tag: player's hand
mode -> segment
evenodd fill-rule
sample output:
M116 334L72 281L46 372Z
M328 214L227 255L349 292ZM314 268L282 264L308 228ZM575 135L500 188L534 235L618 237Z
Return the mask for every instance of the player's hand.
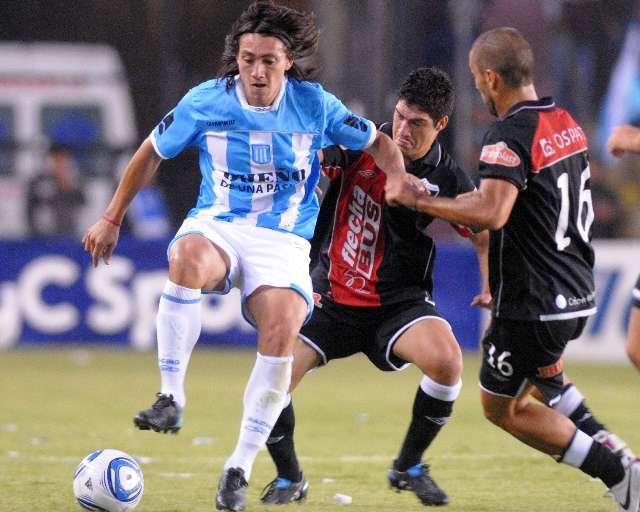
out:
M424 184L419 178L409 173L405 173L402 177L390 180L388 178L385 187L385 194L386 202L391 206L403 206L415 210L418 199L430 195Z
M491 293L487 291L488 292L482 292L478 294L472 299L471 306L476 307L487 309L491 309L492 305L492 297Z
M610 153L618 158L622 157L625 151L634 151L634 148L640 147L640 129L630 125L622 125L614 128L607 142L607 148Z
M97 267L101 257L107 266L118 241L120 227L102 218L91 227L82 238L83 249L91 255L93 267Z

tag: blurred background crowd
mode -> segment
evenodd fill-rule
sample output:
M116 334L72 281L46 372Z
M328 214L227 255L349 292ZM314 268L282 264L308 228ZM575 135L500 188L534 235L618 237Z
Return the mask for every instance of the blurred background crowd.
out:
M215 75L230 24L250 2L243 0L22 0L0 2L0 238L15 239L41 235L70 235L77 237L99 217L132 151L189 88ZM591 183L596 219L593 235L597 238L640 237L640 158L616 160L606 155L605 142L613 126L622 123L640 124L640 0L280 0L288 5L315 12L322 34L317 64L317 80L358 112L381 123L391 117L398 85L414 67L435 64L452 75L458 91L454 119L442 138L463 168L474 174L482 136L491 119L474 88L467 64L467 52L476 35L485 29L506 25L517 27L532 44L536 58L536 81L539 96L553 96L560 105L568 109L588 134L592 151ZM188 152L162 164L156 181L140 194L128 215L125 229L138 238L169 238L194 202L200 179L196 153Z

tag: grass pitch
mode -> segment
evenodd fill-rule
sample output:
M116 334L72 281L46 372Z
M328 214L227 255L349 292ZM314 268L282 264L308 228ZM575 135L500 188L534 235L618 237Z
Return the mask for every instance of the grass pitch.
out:
M244 387L255 357L252 351L196 350L187 381L188 403L183 430L176 436L133 430L131 418L136 411L150 406L159 383L154 354L141 354L127 351L61 349L49 351L27 350L0 353L0 509L4 512L69 511L77 509L71 487L74 468L87 453L100 448L117 448L140 458L145 478L145 491L137 512L215 511L214 492L223 462L232 450L238 431ZM288 506L301 512L334 511L344 507L352 511L425 511L411 493L396 494L388 488L385 475L406 430L419 373L412 368L395 375L379 372L362 357L338 361L307 376L294 397L297 419L297 446L311 490L305 504ZM482 418L477 383L478 358L467 355L463 390L452 419L426 455L435 479L453 498L446 511L491 512L576 511L589 512L618 510L612 499L603 497L605 486L520 444ZM637 427L638 376L630 367L568 364L568 372L585 394L594 413L640 451L640 431ZM249 490L249 510L274 510L259 505L259 492L276 474L266 452L258 456ZM353 496L352 505L341 505L334 500L335 493Z

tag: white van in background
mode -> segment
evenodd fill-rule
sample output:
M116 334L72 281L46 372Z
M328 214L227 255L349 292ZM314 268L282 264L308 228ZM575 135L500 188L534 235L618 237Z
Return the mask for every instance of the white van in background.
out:
M116 173L122 169L130 157L137 140L136 126L132 100L120 57L114 49L106 45L59 43L0 43L0 238L18 238L26 235L28 230L25 213L28 181L42 170L48 149L53 142L73 148L87 200L79 213L78 228L82 232L100 216L111 196L117 179Z

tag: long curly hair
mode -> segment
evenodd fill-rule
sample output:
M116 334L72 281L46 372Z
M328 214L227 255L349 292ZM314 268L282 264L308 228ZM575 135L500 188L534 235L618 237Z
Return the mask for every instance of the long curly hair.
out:
M285 45L288 54L294 61L292 66L286 73L289 77L300 80L310 79L316 68L308 66L301 66L296 60L312 56L317 49L319 38L319 32L315 25L315 17L313 13L303 13L283 5L276 4L273 0L256 0L246 9L234 23L229 34L225 37L225 48L221 59L222 63L218 73L218 77L227 79L226 85L229 90L233 85L233 77L238 74L238 67L236 57L239 51L239 41L242 35L250 33L276 37Z

